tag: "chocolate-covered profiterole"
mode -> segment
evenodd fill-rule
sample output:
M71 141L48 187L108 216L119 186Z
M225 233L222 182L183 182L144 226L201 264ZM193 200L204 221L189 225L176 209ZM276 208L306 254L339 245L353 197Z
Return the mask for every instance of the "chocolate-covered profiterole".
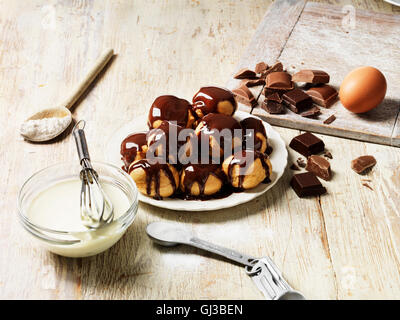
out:
M202 87L195 95L192 100L193 104L193 109L197 116L200 118L210 113L219 113L229 115L233 115L237 108L237 104L233 94L230 90L223 88L209 86L211 87Z
M267 155L257 151L247 150L242 150L227 158L222 165L223 170L227 176L227 178L233 187L243 190L254 188L262 182L270 182L270 178L272 171L272 166Z
M183 99L170 95L163 95L156 98L151 107L149 113L148 120L148 124L149 128L155 128L159 127L164 120L175 121L179 126L186 127L191 127L195 119L192 113L190 104L187 100Z
M232 146L231 150L235 150L240 147L241 148L242 141L241 137L237 136L238 132L240 135L242 129L240 123L231 116L223 114L215 113L210 113L203 117L201 121L195 130L199 143L205 139L209 145L210 151L210 156L216 155L221 156L224 154L224 146L225 138L220 134L224 130L229 130L231 135L232 141Z
M130 164L136 160L139 160L145 158L147 149L147 139L146 141L147 132L140 132L138 133L132 134L128 136L122 141L120 149L121 159L124 163L123 170L128 171Z
M147 135L147 141L148 151L149 155L153 155L156 157L160 157L165 158L166 162L173 164L177 164L178 160L178 153L179 149L186 141L178 141L179 132L184 128L180 126L165 120L157 127L159 128L151 129Z
M169 164L153 163L155 164L150 163L148 159L141 159L132 163L129 168L129 174L135 182L138 188L141 193L152 197L159 200L165 197L169 197L175 192L179 183L179 174L175 167Z
M222 170L220 165L214 164L189 164L182 169L180 180L180 187L181 191L189 195L199 197L207 196L212 195L220 191L224 184L226 180L226 176Z
M267 150L267 137L266 133L265 128L261 120L252 117L248 117L241 121L240 124L243 130L243 149L247 149L259 151L263 153Z

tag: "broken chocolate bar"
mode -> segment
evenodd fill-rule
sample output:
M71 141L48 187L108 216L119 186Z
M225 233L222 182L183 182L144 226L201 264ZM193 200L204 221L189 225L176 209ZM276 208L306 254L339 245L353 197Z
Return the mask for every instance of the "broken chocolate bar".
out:
M325 71L317 70L300 70L300 71L294 74L292 78L292 81L296 82L300 82L311 83L316 84L329 83L330 77Z
M290 143L289 146L294 150L298 152L304 156L307 157L311 155L320 153L324 151L325 146L323 141L314 135L308 132L305 133L300 135L293 138Z
M335 115L332 115L330 116L322 122L325 124L331 124L334 120L335 122L336 118Z
M255 72L258 74L260 74L264 72L268 69L268 65L264 62L260 62L256 64L255 68Z
M306 92L312 99L315 103L323 107L329 107L336 101L338 94L337 90L331 86L327 85L323 85L321 86L313 87L306 91Z
M290 90L293 89L293 84L291 80L291 76L289 73L285 72L272 72L267 75L266 80L266 87L270 89L286 90Z
M284 108L282 104L278 102L271 100L266 100L261 106L264 110L271 114L280 114L284 113Z
M261 79L248 80L244 80L243 84L244 84L248 87L252 87L261 85L265 85L266 83L265 79L259 78Z
M282 98L283 102L287 105L289 109L296 113L302 112L303 111L311 107L313 103L311 97L305 93L305 92L300 89L297 88L295 89L287 92L283 94Z
M236 89L232 90L232 91L235 95L236 99L241 103L246 105L249 106L253 107L257 105L257 102L254 96L247 86L243 85L242 85Z
M313 107L308 110L301 113L300 115L304 117L313 118L317 117L320 113L320 109L319 108L315 106L316 107Z
M364 155L366 156L361 156L351 161L351 167L356 173L360 174L364 173L367 169L372 168L377 162L375 158L373 156L369 155Z
M240 70L234 75L235 80L236 79L256 79L258 78L255 72L251 70L244 68Z
M282 72L283 70L283 66L281 62L277 61L274 65L270 67L265 71L260 76L265 78L268 74L275 72Z
M321 195L326 193L326 189L322 185L314 173L310 172L304 172L306 173L295 174L291 180L290 184L293 189L300 198L310 196L314 196Z
M265 101L274 101L280 103L282 102L282 99L280 95L276 92L275 92L271 94L269 94L269 95L265 97Z
M324 158L320 156L316 155L311 155L308 159L306 167L306 170L314 173L315 174L319 177L327 181L331 180L331 172L330 163Z

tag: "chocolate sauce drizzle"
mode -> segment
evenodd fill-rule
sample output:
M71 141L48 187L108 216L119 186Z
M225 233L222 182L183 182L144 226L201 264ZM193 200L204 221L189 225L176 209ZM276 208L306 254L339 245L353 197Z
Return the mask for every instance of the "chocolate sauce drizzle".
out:
M232 184L233 180L233 175L232 175L235 165L239 165L239 174L238 178L239 178L237 190L242 191L244 190L243 186L243 182L246 175L243 168L250 167L251 163L246 162L249 158L253 163L256 159L260 159L263 168L265 172L266 177L262 183L267 183L271 182L269 175L269 167L266 161L268 156L262 153L257 151L247 150L243 150L234 154L234 155L228 166L228 179ZM253 153L253 156L248 154Z
M201 121L203 125L199 133L199 143L203 139L209 140L211 136L214 136L222 139L217 139L217 143L218 142L221 149L224 150L224 144L225 138L216 135L216 130L220 131L227 129L231 131L231 137L233 138L235 129L241 130L241 127L238 121L231 116L226 115L217 113L210 113L203 117Z
M265 129L265 128L261 120L255 118L249 117L241 121L240 123L243 129L243 149L245 149L249 147L249 145L248 141L254 141L254 150L259 151L261 151L260 150L262 146L262 141L257 135L257 133L261 133L266 139L267 137ZM245 130L247 129L248 131Z
M199 189L200 193L198 197L202 197L205 196L205 188L207 180L211 174L220 180L224 185L226 181L226 177L224 173L221 169L220 165L214 164L189 164L183 168L184 173L184 177L182 182L185 192L189 193L193 185L193 184L197 182Z
M149 112L148 123L149 128L152 128L155 121L160 120L176 121L179 126L186 127L188 120L189 113L191 109L191 105L187 100L183 99L170 95L163 95L156 98L151 107Z
M148 144L150 153L155 153L155 150L151 149L155 147L158 148L158 145L154 145L162 139L164 140L165 144L162 144L162 154L166 156L166 162L176 164L177 162L179 148L186 142L184 141L179 141L178 138L180 131L184 128L180 126L175 124L174 124L169 121L164 120L158 128L153 129L149 131L147 144ZM176 140L172 139L172 142L175 143L175 146L171 145L170 136L170 132L172 135L172 131L175 131L176 136Z
M137 161L131 165L129 169L129 173L136 169L140 168L144 170L146 175L146 191L147 195L151 195L151 190L152 182L155 181L155 195L153 198L158 200L162 200L162 196L160 194L160 178L161 172L164 172L168 179L175 192L177 188L176 182L174 178L173 173L168 164L162 164L158 163L150 164L147 159L143 159Z
M124 164L125 165L121 168L128 173L128 169L130 165L135 159L139 150L140 152L142 148L142 146L147 144L146 139L147 132L140 132L138 133L132 134L128 136L122 141L120 151L121 156L122 154L121 160L123 160Z
M218 113L217 107L219 102L224 101L228 101L232 104L233 108L232 115L237 108L237 104L233 93L229 90L224 88L211 86L209 87L202 87L195 95L192 100L193 104L193 109L195 110L200 109L204 115L211 113Z

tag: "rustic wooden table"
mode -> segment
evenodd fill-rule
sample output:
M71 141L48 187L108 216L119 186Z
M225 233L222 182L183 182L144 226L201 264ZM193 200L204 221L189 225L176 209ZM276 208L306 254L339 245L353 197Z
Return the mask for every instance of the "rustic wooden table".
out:
M105 47L113 47L118 54L106 72L74 110L74 119L87 119L87 137L91 144L91 151L93 159L104 159L103 151L107 140L117 128L136 116L146 113L153 99L159 95L169 93L190 99L200 86L207 84L223 85L228 79L271 1L213 1L65 1L0 1L0 162L4 165L0 171L0 298L63 299L262 299L261 295L241 268L194 249L183 247L167 249L154 246L145 234L145 226L150 222L160 220L178 221L205 238L256 256L270 255L292 285L313 299L400 298L400 149L325 136L324 141L334 157L331 163L335 173L332 181L325 184L330 192L320 198L300 200L287 185L292 174L289 170L271 191L251 202L228 210L196 213L167 211L141 204L137 218L124 237L110 250L93 258L69 259L51 254L36 246L17 221L16 196L24 180L37 170L57 162L76 158L75 147L68 132L52 143L34 144L23 141L17 131L20 122L34 110L59 103ZM373 154L379 162L366 178L361 177L350 170L350 160L362 154ZM399 9L383 1L354 1L354 7L389 13L400 13ZM299 131L277 128L287 144ZM362 186L362 178L371 179L372 190ZM352 1L325 1L342 5ZM292 162L298 155L289 150Z

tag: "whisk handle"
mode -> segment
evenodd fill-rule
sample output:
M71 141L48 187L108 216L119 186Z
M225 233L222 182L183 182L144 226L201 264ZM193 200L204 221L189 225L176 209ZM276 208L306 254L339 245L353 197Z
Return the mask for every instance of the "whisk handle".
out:
M90 157L87 143L84 130L83 130L85 123L81 129L80 125L81 121L79 121L75 126L75 127L73 131L73 135L75 139L78 154L81 165L84 159L86 159L90 161Z

